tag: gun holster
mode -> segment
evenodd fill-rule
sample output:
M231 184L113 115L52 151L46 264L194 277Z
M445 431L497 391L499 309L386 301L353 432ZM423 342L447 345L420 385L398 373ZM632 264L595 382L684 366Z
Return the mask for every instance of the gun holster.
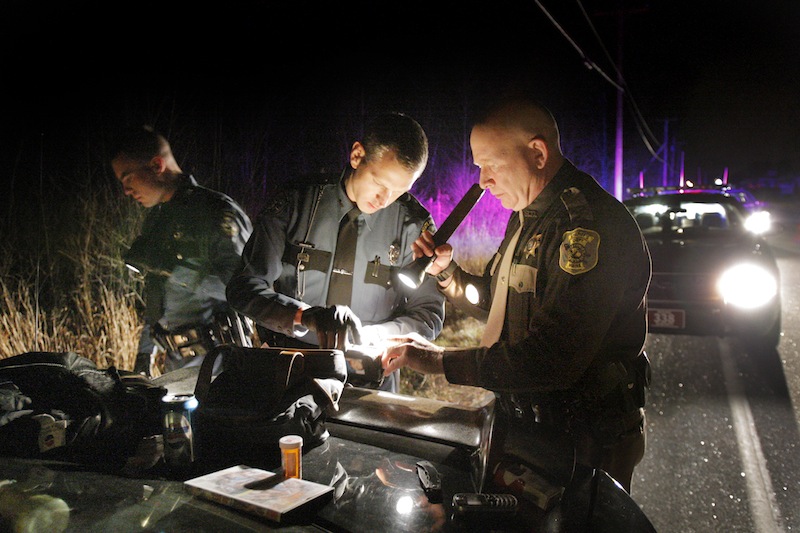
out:
M210 326L211 325L193 324L182 326L169 330L167 330L157 323L152 327L152 334L155 341L165 352L172 354L176 354L181 357L192 357L204 355L211 351L217 345Z
M255 325L253 320L232 310L221 312L214 315L214 320L212 324L212 335L217 345L226 344L231 344L236 346L248 348L254 346Z

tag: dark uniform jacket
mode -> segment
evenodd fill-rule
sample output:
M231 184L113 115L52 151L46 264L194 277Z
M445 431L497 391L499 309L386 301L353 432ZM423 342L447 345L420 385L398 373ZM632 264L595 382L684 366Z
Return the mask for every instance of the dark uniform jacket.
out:
M141 233L125 256L125 261L145 273L145 327L140 340L139 352L149 352L153 349L152 330L157 321L166 330L210 323L214 314L228 309L225 294L225 286L238 264L242 250L252 231L252 224L248 216L237 203L225 194L200 186L192 176L182 176L178 189L170 201L155 206L147 213ZM168 369L175 365L168 364Z
M253 233L244 250L240 267L227 288L228 299L232 306L268 329L313 345L319 345L314 334L293 326L294 317L302 302L312 306L326 306L333 257L335 253L340 221L353 206L340 183L343 175L324 179L318 178L314 184L284 189L259 215ZM413 261L411 244L420 234L423 227L433 227L430 213L410 194L406 193L387 207L372 214L360 214L358 220L359 230L354 271L351 308L364 324L368 339L379 340L388 336L415 332L428 339L436 338L444 325L444 297L436 289L435 279L429 277L416 292L400 289L392 284L393 271Z
M607 192L590 176L576 169L568 160L532 204L523 209L524 225L513 258L505 323L499 342L489 347L447 351L444 358L445 375L450 383L480 386L498 393L501 399L515 398L527 408L553 400L584 398L599 399L617 384L616 368L608 364L619 360L629 367L642 352L647 332L645 298L651 274L650 256L645 242L636 223L623 204ZM492 301L491 290L496 282L494 274L509 241L519 226L519 217L516 211L510 218L503 242L481 278L456 269L454 280L444 291L454 304L480 318L486 318ZM477 305L469 304L464 295L468 283L474 285L481 294Z

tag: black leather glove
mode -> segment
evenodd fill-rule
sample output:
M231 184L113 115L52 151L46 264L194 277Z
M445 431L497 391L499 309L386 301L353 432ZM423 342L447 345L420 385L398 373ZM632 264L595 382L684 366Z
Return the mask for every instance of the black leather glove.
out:
M314 306L302 311L301 324L316 334L320 349L338 349L346 352L347 346L348 334L352 336L353 344L361 345L361 321L348 306L337 305L328 307Z

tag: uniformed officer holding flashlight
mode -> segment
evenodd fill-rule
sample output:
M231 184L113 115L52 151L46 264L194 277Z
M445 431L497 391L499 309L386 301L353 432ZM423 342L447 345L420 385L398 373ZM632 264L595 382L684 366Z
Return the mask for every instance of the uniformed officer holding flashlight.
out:
M431 234L425 233L414 244L417 255L437 255L429 273L440 275L440 289L455 306L488 322L480 347L445 349L419 338L399 338L382 358L387 373L406 365L421 373L443 373L450 383L483 387L496 393L499 414L505 421L511 435L522 435L520 442L546 434L566 434L573 446L558 448L566 460L605 470L630 492L632 473L644 454L644 389L649 382L649 366L643 350L647 331L645 297L651 273L649 252L638 226L623 204L602 188L592 177L577 169L561 152L558 128L551 112L534 100L519 96L500 101L475 122L470 141L474 162L480 169L480 184L512 211L503 242L480 276L469 274L452 262L453 249L448 243L434 249Z
M336 176L320 176L311 182L287 181L257 217L253 234L244 250L240 267L227 288L228 301L239 311L253 319L263 330L264 339L270 346L336 348L346 350L352 345L378 347L379 354L387 337L415 333L432 341L442 329L444 317L444 297L436 289L435 280L429 278L419 290L410 291L394 281L397 270L413 261L412 244L426 227L433 227L431 215L409 191L425 169L428 157L428 141L423 129L413 118L401 113L388 113L377 116L366 126L363 139L352 143L346 168ZM399 373L389 373L379 388L397 392Z

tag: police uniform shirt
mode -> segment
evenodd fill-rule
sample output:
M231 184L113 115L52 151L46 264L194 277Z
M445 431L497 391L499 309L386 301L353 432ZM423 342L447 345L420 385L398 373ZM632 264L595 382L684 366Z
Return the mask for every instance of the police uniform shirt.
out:
M645 297L651 272L649 251L638 227L624 205L602 188L595 180L567 161L535 201L524 209L523 231L514 251L506 316L500 340L491 347L448 351L444 359L445 375L450 383L480 386L494 391L541 392L570 389L576 385L591 365L614 358L631 361L643 350L646 334L646 316ZM513 213L499 250L481 277L456 269L454 280L444 291L455 304L476 316L485 318L491 302L492 275L499 265L505 247L519 225L517 213ZM468 283L482 291L480 302L475 306L467 302L463 292Z
M353 206L341 185L342 176L308 186L285 189L259 214L253 233L244 250L240 269L228 285L227 296L232 306L264 327L313 345L319 345L312 331L304 335L304 328L294 328L293 319L302 302L312 306L326 306L332 263L341 220ZM410 291L393 287L391 272L414 261L411 245L426 225L433 227L430 215L411 194L406 193L387 207L372 214L360 214L351 304L351 308L365 326L368 339L376 342L387 336L415 332L428 339L434 339L442 329L444 317L444 297L436 289L435 279L429 277L418 290ZM302 242L313 247L299 247Z
M167 330L189 325L210 323L214 314L228 308L225 293L225 285L238 265L243 248L252 231L252 223L247 215L238 204L225 194L200 186L192 176L183 176L176 192L170 201L154 206L146 215L141 235L136 239L125 259L143 262L147 272L145 282L145 301L146 327L140 340L139 352L150 352L152 345L149 332L157 320Z

